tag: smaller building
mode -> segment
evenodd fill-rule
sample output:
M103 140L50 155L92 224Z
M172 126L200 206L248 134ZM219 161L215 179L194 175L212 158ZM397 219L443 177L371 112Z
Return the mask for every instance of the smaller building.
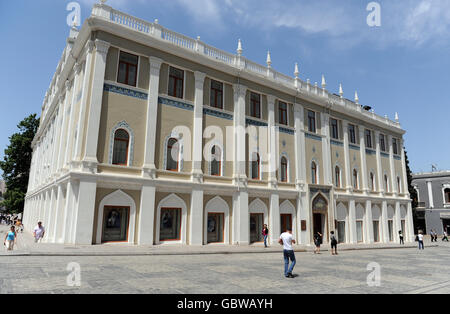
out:
M414 174L412 184L418 195L418 205L416 209L419 219L419 224L422 224L425 228L427 234L429 234L431 230L435 230L438 234L442 235L445 230L450 231L450 171L440 171L442 172L420 173Z

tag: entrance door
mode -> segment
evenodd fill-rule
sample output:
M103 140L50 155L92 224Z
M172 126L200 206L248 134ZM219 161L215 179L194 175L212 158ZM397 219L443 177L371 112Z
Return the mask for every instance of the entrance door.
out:
M443 230L447 232L447 233L450 232L450 220L448 219L444 219L442 220L443 222Z
M374 238L374 242L378 242L380 241L379 222L380 221L373 221L373 226Z
M323 235L324 234L323 227L323 214L319 214L315 213L313 216L313 230L314 234L318 234L316 233L319 232Z
M224 214L222 213L208 213L207 228L207 243L223 243L224 241Z
M264 240L262 235L262 231L264 218L264 214L251 214L250 217L250 242L252 243L259 242L263 242Z
M102 243L111 242L128 242L128 237L129 215L130 209L129 207L125 207L105 206L104 211L103 223L102 238Z
M280 228L281 233L285 232L289 229L288 228L292 230L292 215L290 214L282 214L280 215L281 225L281 230Z

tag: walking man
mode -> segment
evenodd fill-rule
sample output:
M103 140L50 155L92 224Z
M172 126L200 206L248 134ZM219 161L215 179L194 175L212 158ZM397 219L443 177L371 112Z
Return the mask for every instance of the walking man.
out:
M38 224L35 228L33 232L34 240L35 238L35 243L37 243L41 241L45 234L45 229L42 225L42 222L38 222Z
M279 240L279 244L284 246L283 247L283 251L285 266L285 273L284 273L286 278L294 278L293 274L292 273L294 268L296 264L296 260L292 244L295 244L296 242L293 238L292 232L292 228L289 227L286 232L282 233ZM290 267L289 265L289 260L291 263Z
M447 230L444 230L444 234L442 240L443 241L449 242Z
M267 242L269 231L267 224L264 224L263 228L262 233L264 240L264 244L265 248L269 247L267 246Z

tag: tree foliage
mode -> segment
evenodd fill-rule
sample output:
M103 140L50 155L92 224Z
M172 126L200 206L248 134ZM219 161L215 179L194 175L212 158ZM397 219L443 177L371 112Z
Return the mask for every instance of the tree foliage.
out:
M23 212L25 196L27 191L32 154L31 144L39 126L39 120L34 113L23 120L22 120L17 126L20 132L14 134L9 138L10 142L9 146L5 150L4 155L4 160L0 162L0 167L3 171L3 178L5 182L7 191L4 195L4 200L2 204L10 212L15 213L19 213Z

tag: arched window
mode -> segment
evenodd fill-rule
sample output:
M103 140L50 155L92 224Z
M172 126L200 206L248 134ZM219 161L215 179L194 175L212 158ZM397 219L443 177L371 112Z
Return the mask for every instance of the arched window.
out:
M337 165L335 168L335 185L338 189L339 188L341 187L340 170L340 169Z
M212 147L211 152L211 175L214 176L221 176L221 148L216 145Z
M130 137L128 133L128 132L123 129L118 129L114 134L114 140L113 155L112 164L115 165L120 165L124 166L128 165L128 154Z
M171 171L175 171L176 173L179 169L179 143L177 139L173 138L172 138L168 140L167 149L167 163L166 170Z
M353 172L353 187L356 191L358 188L358 173L356 169L354 169Z
M254 180L259 180L260 178L260 157L258 153L253 153L252 155L251 172L252 170L251 178Z
M374 175L371 171L370 176L370 181L371 187L370 185L371 191L375 191L375 180Z
M288 180L288 162L285 156L281 158L280 176L280 181L283 182L287 182Z
M317 164L313 161L311 165L311 178L312 184L318 184L317 169Z
M450 188L448 188L444 190L445 199L445 203L448 204L450 203Z
M389 192L388 176L386 174L384 177L384 188L385 192Z

